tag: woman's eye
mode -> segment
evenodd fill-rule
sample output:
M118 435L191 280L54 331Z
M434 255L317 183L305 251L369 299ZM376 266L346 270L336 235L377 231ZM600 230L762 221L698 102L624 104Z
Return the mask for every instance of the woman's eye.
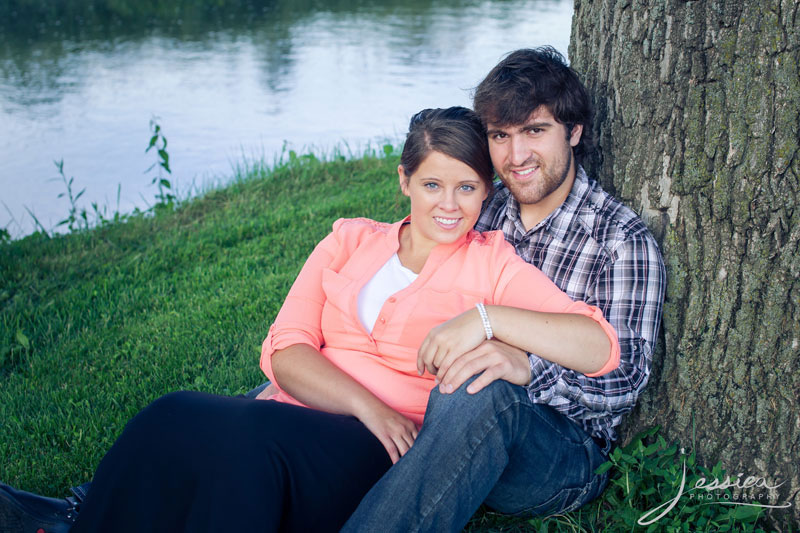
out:
M427 183L426 182L423 186L428 189L433 190L437 188L438 188L438 184L431 182Z
M461 188L461 190L466 192L470 192L475 190L475 187L471 185L462 185Z

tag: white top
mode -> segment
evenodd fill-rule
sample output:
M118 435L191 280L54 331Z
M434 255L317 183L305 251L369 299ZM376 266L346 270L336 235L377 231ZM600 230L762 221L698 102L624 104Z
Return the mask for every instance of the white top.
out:
M365 329L370 333L386 300L392 295L407 287L417 278L418 274L403 266L395 252L389 259L365 285L361 290L358 297L358 316Z

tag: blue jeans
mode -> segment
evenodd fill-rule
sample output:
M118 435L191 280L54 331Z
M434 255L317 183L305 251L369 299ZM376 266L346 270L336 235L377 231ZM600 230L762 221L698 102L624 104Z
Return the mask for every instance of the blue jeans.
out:
M531 403L525 388L503 381L497 381L473 396L466 392L466 384L452 394L440 394L436 388L430 396L422 429L410 451L388 471L364 498L342 531L401 531L460 531L482 503L506 514L542 515L569 512L599 496L607 482L607 474L597 476L593 471L606 460L597 443L576 424L548 406Z

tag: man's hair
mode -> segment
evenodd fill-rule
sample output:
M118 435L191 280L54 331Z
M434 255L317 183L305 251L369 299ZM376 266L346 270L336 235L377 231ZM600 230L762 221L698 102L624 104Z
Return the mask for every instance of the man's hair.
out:
M405 174L409 177L414 174L421 163L432 151L440 152L465 164L474 170L486 185L488 191L492 191L492 182L494 173L488 149L486 131L480 119L472 110L459 106L443 109L425 109L414 115L411 119L401 158Z
M569 135L575 125L581 124L583 128L581 139L573 151L579 163L595 148L595 137L592 127L593 111L588 92L573 69L568 66L564 57L551 46L530 49L522 49L512 52L493 68L476 89L473 98L473 107L485 125L491 124L503 127L524 124L534 110L541 106L546 107L558 121L566 126Z

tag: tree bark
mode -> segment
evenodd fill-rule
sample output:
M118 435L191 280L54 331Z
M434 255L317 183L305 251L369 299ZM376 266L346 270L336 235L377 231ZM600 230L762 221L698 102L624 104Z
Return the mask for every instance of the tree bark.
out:
M603 185L643 216L661 245L669 275L661 345L656 355L649 385L623 431L626 438L642 428L661 424L664 436L698 452L701 464L711 467L719 460L730 475L761 476L772 485L783 482L776 495L779 502L790 502L789 520L800 520L800 425L798 356L800 344L800 159L798 127L800 120L800 2L796 0L685 1L681 0L576 0L569 57L594 97L600 154L590 166Z

